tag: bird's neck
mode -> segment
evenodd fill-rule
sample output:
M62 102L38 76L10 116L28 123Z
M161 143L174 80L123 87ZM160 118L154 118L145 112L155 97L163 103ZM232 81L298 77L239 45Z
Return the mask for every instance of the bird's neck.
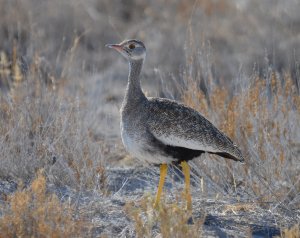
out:
M125 96L124 101L125 105L127 102L131 104L138 103L141 101L146 99L146 98L141 88L140 83L140 75L143 64L143 60L141 59L142 60L129 61L129 71L128 82Z

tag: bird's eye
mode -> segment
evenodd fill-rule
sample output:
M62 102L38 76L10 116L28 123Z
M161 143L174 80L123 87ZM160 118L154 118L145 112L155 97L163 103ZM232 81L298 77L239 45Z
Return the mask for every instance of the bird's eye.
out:
M129 47L129 49L135 49L135 45L133 44L131 44L127 47Z

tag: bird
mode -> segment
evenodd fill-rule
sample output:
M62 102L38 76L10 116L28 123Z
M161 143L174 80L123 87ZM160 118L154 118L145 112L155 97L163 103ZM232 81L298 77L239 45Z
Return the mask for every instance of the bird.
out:
M215 154L222 157L236 161L243 162L245 160L241 151L233 141L215 126L199 112L179 102L165 98L151 97L146 97L141 87L140 78L142 68L146 55L146 47L142 41L134 39L125 40L118 44L108 44L105 46L115 50L127 59L129 66L129 71L127 87L120 111L121 117L120 125L122 141L126 150L134 157L148 164L160 165L160 176L154 204L155 209L159 206L166 175L167 175L168 165L175 163L180 164L184 175L185 185L184 192L188 211L192 209L192 199L190 191L190 169L188 161L196 158L205 153Z

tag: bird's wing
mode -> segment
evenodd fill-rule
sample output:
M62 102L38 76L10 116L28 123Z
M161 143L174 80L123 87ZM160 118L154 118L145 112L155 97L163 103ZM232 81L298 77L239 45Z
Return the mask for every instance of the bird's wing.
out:
M238 148L225 134L220 131L209 121L197 111L184 105L171 100L158 98L149 98L149 107L150 115L155 115L151 117L148 117L147 122L148 128L153 135L159 140L165 144L173 146L177 146L196 150L200 150L215 153L226 153L238 160L242 161L243 157L240 150Z

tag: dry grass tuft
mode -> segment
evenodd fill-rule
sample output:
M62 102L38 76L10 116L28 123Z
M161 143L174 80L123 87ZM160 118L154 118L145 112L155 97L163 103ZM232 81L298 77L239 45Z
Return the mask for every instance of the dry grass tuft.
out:
M225 181L229 181L234 190L236 189L236 180L244 179L240 183L245 190L251 189L253 198L263 201L288 201L296 205L299 194L299 167L297 163L299 140L298 133L300 129L300 97L297 87L297 80L288 72L280 73L275 70L267 68L265 76L261 76L256 72L249 78L242 75L233 83L234 88L230 87L214 76L212 71L213 61L209 58L202 59L202 56L209 55L209 47L198 48L194 46L193 40L189 41L189 47L194 50L187 52L187 65L186 70L183 74L183 82L182 101L202 113L235 142L239 145L247 159L246 165L239 169L238 165L226 160L225 164L220 164L216 166L198 161L202 171L207 174L213 174L212 179L218 184L228 186ZM193 37L193 33L190 29L190 37Z
M232 214L236 214L240 211L255 212L256 208L257 208L256 204L250 204L252 203L247 204L243 203L244 204L235 204L225 205L222 212L224 215L228 213L229 212L234 213Z
M1 121L0 128L0 148L1 160L0 177L7 179L28 181L41 168L46 169L49 176L50 181L64 186L67 185L77 188L84 187L87 189L92 189L99 188L105 190L106 186L106 178L103 160L102 159L101 147L90 137L88 129L84 123L84 116L83 101L79 101L77 97L61 91L63 86L55 83L57 81L62 81L51 76L51 72L44 73L42 70L42 63L36 54L35 59L29 67L27 74L21 74L18 63L13 64L18 59L9 61L9 64L13 66L8 69L9 75L10 89L8 95L0 95L0 117ZM4 52L1 57L2 65L5 65L6 59ZM48 78L54 79L49 83ZM21 79L26 76L26 80ZM63 81L67 83L67 78Z
M87 234L86 224L80 218L74 219L75 210L74 207L67 202L61 202L55 194L47 194L46 189L46 179L42 171L39 171L36 177L29 188L19 188L14 194L10 195L4 205L1 206L1 211L2 215L0 219L0 237L80 237Z
M282 233L280 237L283 238L296 238L300 237L300 225L298 224L295 225L289 229L285 229Z
M157 209L153 209L154 198L150 197L145 197L136 204L132 203L128 203L125 208L125 210L129 217L133 220L135 227L136 237L151 237L159 235L162 237L197 237L201 236L201 229L204 222L204 218L192 222L192 216L191 212L187 211L182 207L178 206L178 201L168 204L162 201Z

